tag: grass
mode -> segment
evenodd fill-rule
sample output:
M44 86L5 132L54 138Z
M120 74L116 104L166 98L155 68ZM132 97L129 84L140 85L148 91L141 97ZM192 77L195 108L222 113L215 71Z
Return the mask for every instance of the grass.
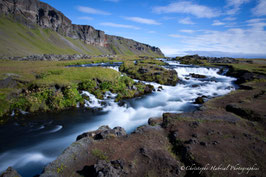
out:
M9 56L25 56L35 54L73 54L82 53L94 56L104 54L112 54L112 53L130 56L139 55L154 56L158 56L158 54L150 50L141 51L132 49L129 47L134 45L135 43L130 42L126 39L121 40L121 43L115 42L110 44L109 49L105 47L91 45L87 44L82 41L63 36L56 32L50 29L43 29L37 25L33 28L30 28L22 24L15 21L10 17L6 17L0 16L0 57Z
M95 95L97 98L102 99L106 91L110 91L118 94L116 100L131 98L137 96L144 95L146 86L142 83L136 83L130 78L126 76L121 76L121 74L114 70L106 68L98 67L85 68L81 67L65 67L69 65L92 63L102 62L129 61L134 59L134 57L130 57L122 58L120 55L118 58L110 59L111 58L98 57L89 59L70 61L22 61L0 60L0 81L10 77L17 85L10 88L0 88L0 117L9 114L15 110L15 114L19 114L20 110L29 112L46 111L55 111L77 106L77 103L84 104L84 98L80 96L80 91L85 90Z
M142 80L150 82L156 82L160 84L167 85L176 85L176 84L178 80L176 72L165 69L159 65L163 65L162 61L148 59L146 60L138 60L137 64L131 61L124 62L120 67L121 71L126 73L131 77L135 79Z
M47 29L42 29L36 26L37 27L33 29L26 27L26 26L13 21L5 17L0 17L0 34L1 32L0 41L0 52L2 56L23 56L33 54L53 53L54 54L74 54L79 52L70 46L66 41L61 38L64 38L57 33L51 30Z
M259 73L266 74L266 61L264 64L260 64L254 63L253 64L245 63L233 64L229 64L234 68L240 70L246 70L250 72L255 72Z
M94 156L99 160L108 160L108 156L105 155L104 152L100 151L102 150L96 149L92 149L91 152L93 156Z

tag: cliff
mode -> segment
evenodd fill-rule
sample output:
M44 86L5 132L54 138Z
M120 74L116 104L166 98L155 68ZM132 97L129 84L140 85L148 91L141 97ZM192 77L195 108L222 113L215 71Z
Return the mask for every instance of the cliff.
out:
M140 43L133 40L115 36L107 35L102 31L94 29L92 26L86 25L78 25L72 24L71 20L67 18L64 14L47 4L37 0L0 0L0 9L1 21L0 25L1 41L8 41L5 43L0 43L2 50L0 48L1 55L12 55L12 53L8 51L13 49L12 42L23 36L23 37L20 41L20 46L14 44L17 49L16 54L22 55L50 53L53 51L47 50L40 50L37 48L33 51L34 46L28 46L28 43L34 43L35 38L40 38L40 36L47 39L41 42L47 42L49 47L54 48L54 46L58 47L61 49L65 49L69 48L69 51L62 50L56 51L55 49L55 53L60 54L70 53L99 54L107 54L144 55L161 56L163 55L159 48ZM35 35L36 30L41 34ZM18 28L22 28L21 23L24 29L16 30ZM19 30L20 35L16 36ZM3 29L8 28L7 31ZM11 24L11 27L7 26ZM49 41L45 41L49 38ZM23 51L24 49L28 51Z

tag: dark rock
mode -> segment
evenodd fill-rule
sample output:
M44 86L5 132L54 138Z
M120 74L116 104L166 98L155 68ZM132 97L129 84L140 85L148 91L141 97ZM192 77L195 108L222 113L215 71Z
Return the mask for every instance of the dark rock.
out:
M204 103L204 99L203 98L205 97L202 96L197 98L196 98L194 102L196 104L203 104Z
M190 73L189 75L194 78L207 78L205 77L207 76L198 74L192 73Z
M192 134L192 137L197 138L198 137L197 134Z
M199 87L199 85L195 84L193 84L192 87L193 88Z
M94 167L96 174L97 177L112 177L125 176L126 173L125 172L123 169L124 168L123 163L123 161L119 160L112 161L108 162L103 160L99 160L98 163L94 165Z
M219 142L217 141L213 141L212 144L215 145L219 144Z
M200 142L200 146L201 145L206 147L208 145L204 142Z
M207 135L214 135L215 133L215 131L213 130L208 130Z
M189 140L184 142L184 144L198 144L198 140L194 138L190 139Z
M107 126L101 126L100 128L95 131L89 132L84 133L78 136L76 140L78 141L79 140L83 138L87 137L91 138L95 140L99 140L108 138L113 137L119 137L127 135L126 131L121 127L116 127L112 129Z
M11 77L7 77L6 79L0 80L0 88L15 88L17 85L17 81Z
M148 123L149 125L154 126L162 123L162 119L160 118L149 118Z
M197 128L199 126L199 122L193 122L188 125L192 128Z
M8 167L6 171L3 172L0 176L1 177L21 177L20 173L19 175L18 172L11 167Z
M152 93L153 89L154 91L154 86L150 85L146 85L145 90L144 88L144 93L147 94L148 93Z
M148 154L148 150L145 148L140 148L139 151L142 155L148 158L150 158L150 156Z
M121 108L122 107L126 105L126 102L121 100L121 101L118 102L118 104Z
M163 89L162 85L161 87L160 85L157 90L158 91L162 91Z

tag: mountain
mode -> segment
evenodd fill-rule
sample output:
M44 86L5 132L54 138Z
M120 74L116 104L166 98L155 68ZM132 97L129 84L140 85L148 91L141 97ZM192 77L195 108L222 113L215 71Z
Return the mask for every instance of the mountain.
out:
M105 34L105 32L95 29L91 26L87 25L80 25L72 24L71 20L62 13L46 3L36 0L0 0L0 56L22 56L34 54L71 54L80 53L93 55L106 54L140 55L163 56L163 54L159 48L150 46L146 44L140 43L130 39Z

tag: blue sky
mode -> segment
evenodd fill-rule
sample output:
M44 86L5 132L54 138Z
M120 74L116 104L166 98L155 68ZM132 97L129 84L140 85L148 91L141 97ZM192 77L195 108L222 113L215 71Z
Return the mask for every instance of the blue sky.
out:
M137 41L160 47L163 52L168 56L192 54L197 53L201 55L218 56L247 57L266 57L266 0L164 0L70 0L42 0L51 5L62 12L76 24L90 25L96 28L104 31L108 34L120 36L133 39Z

